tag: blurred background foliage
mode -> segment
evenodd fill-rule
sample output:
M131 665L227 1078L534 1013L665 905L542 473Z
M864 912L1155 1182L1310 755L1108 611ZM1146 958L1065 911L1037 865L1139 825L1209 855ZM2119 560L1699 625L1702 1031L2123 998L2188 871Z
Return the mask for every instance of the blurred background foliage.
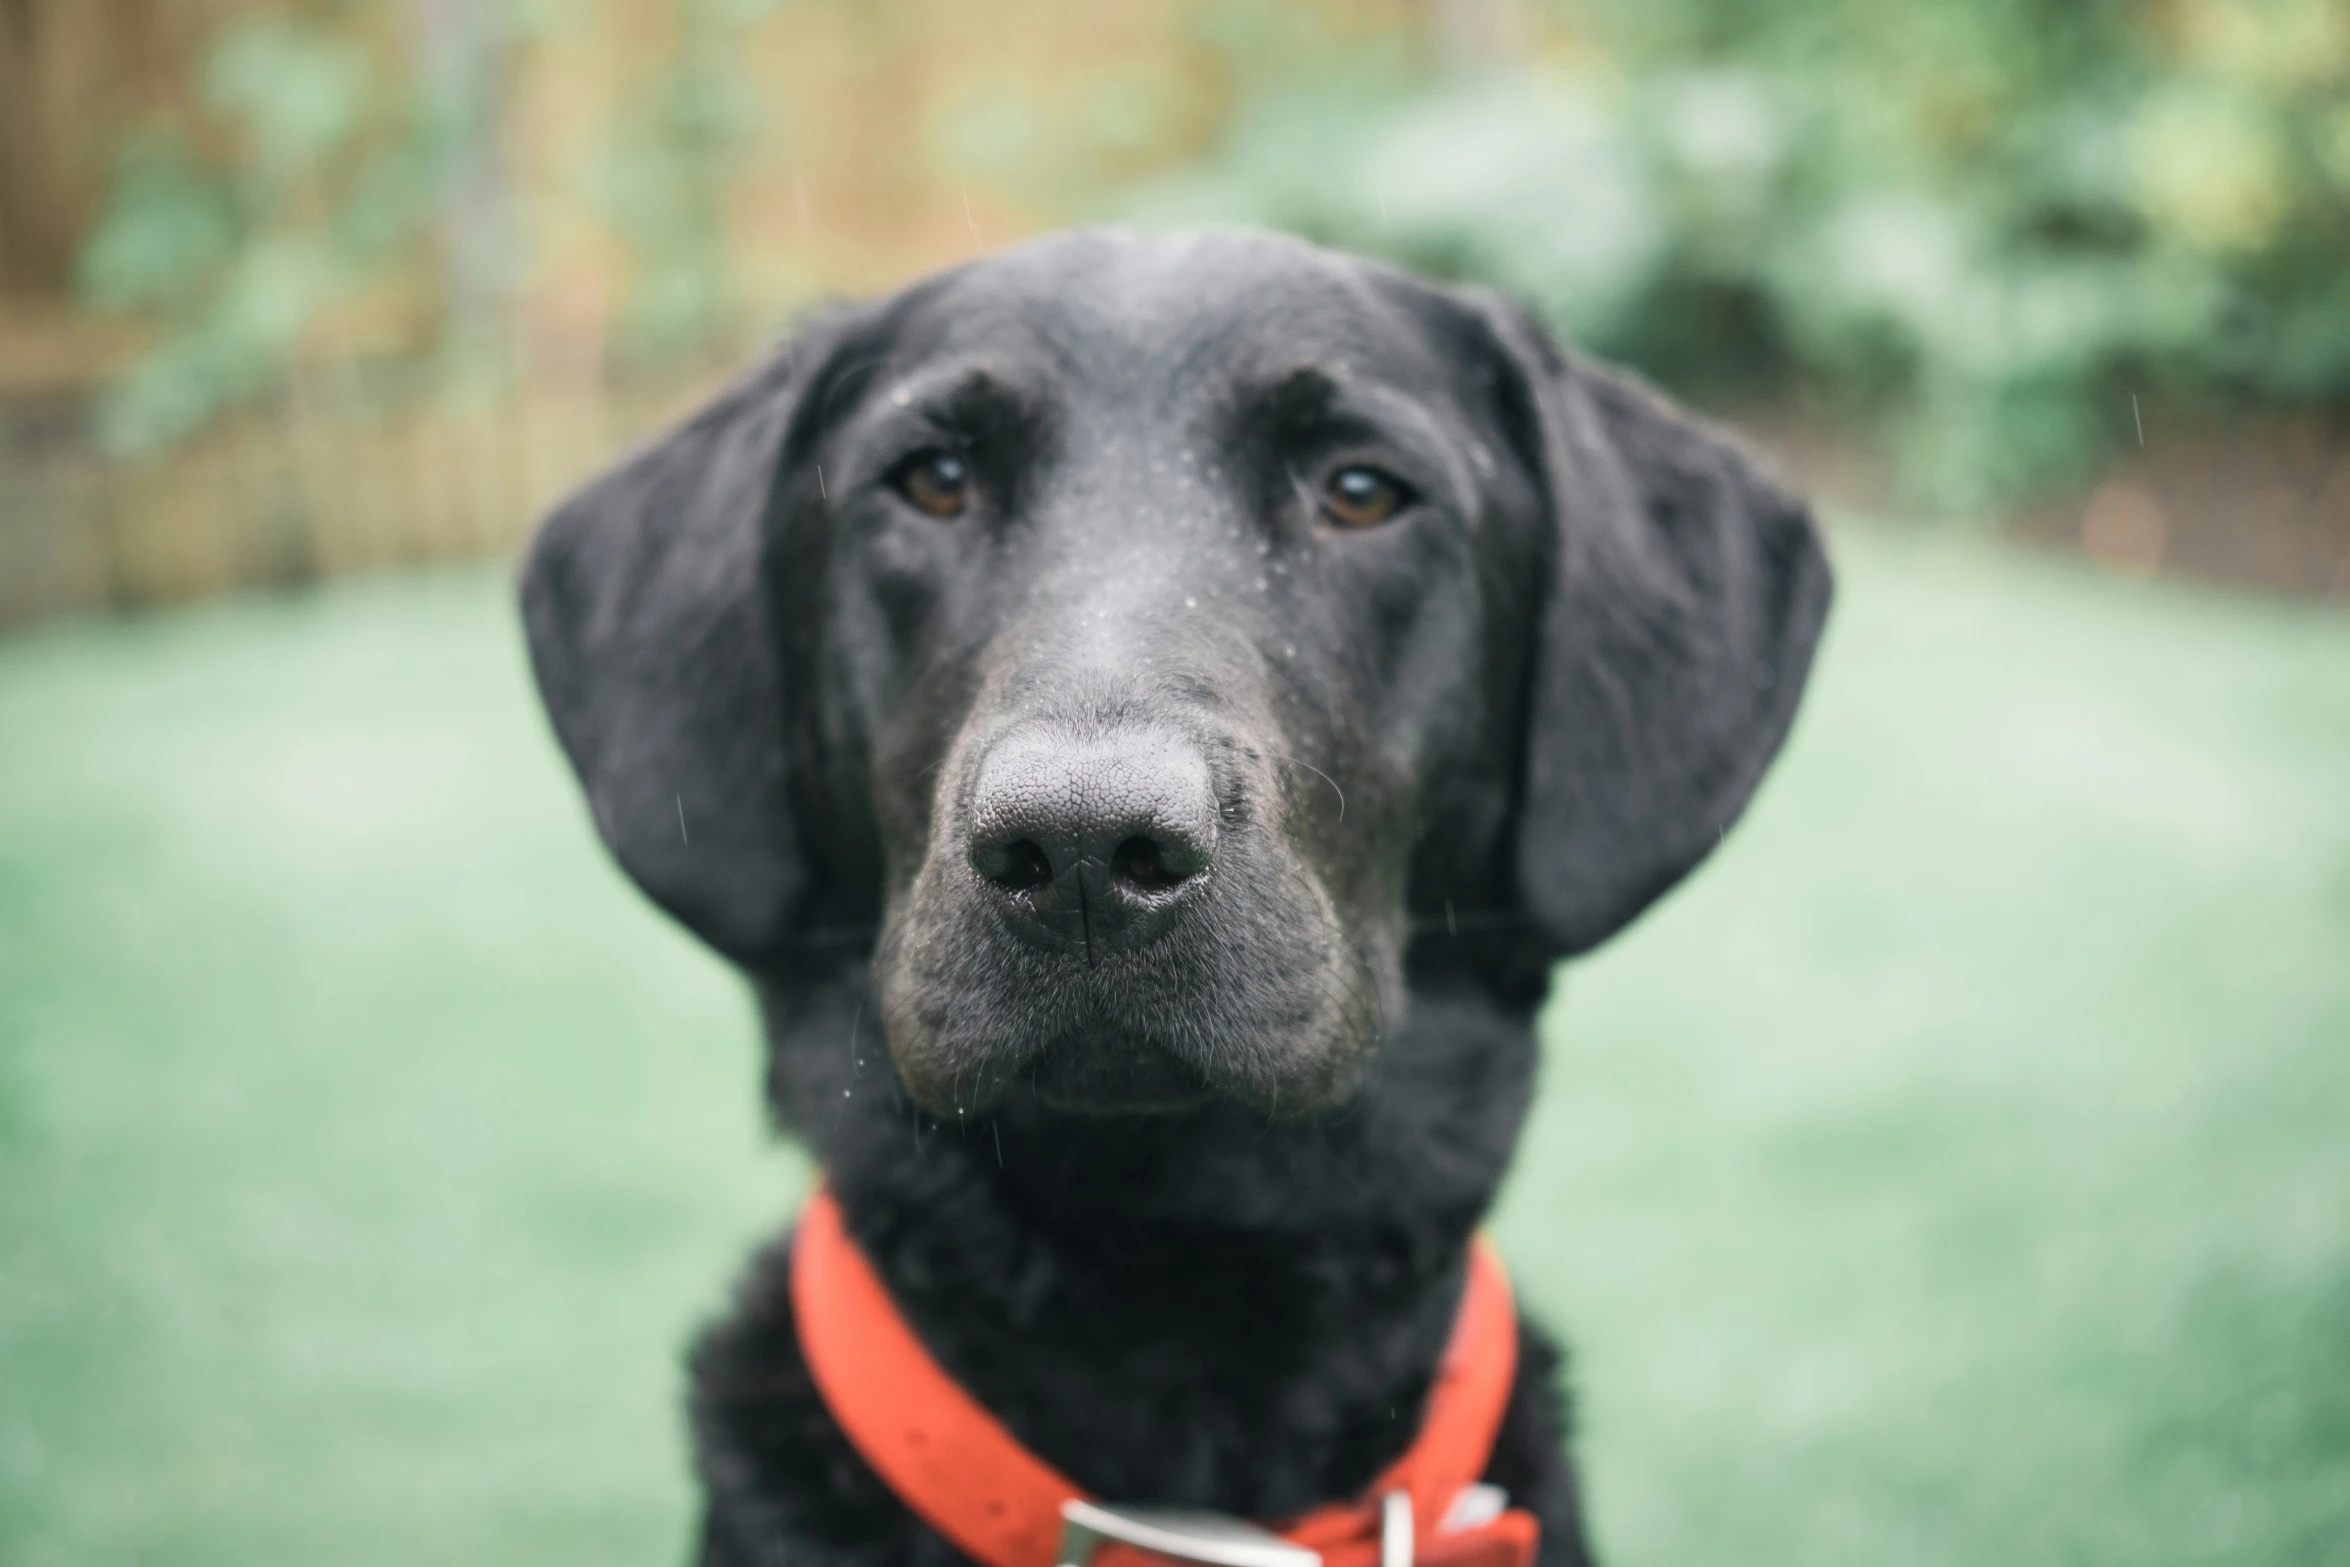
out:
M2057 500L2038 530L2134 571L2196 557L2176 536L2201 527L2206 569L2304 591L2350 593L2350 183L2350 7L2341 0L1642 0L1137 0L1113 8L1034 0L978 9L941 0L15 0L0 31L0 84L20 100L0 146L0 417L67 424L105 459L156 460L240 416L311 430L439 406L576 399L583 385L663 383L668 409L824 293L862 293L1069 220L1261 222L1523 296L1580 343L1738 417L1859 484L1856 499L1909 516L2012 525ZM335 526L300 483L282 486L276 535L213 573L313 571L354 552L280 535ZM2178 474L2122 473L2152 421L2239 466L2217 497L2182 505ZM464 537L510 543L544 484L512 482ZM99 573L116 600L184 591L116 564ZM597 414L590 447L638 419Z
M1840 606L1794 746L1713 868L1564 987L1527 1151L1496 1224L1531 1300L1572 1333L1602 1549L1620 1561L2350 1563L2350 967L2350 623L2340 614L2125 580L2160 571L2350 598L2350 0L1292 0L0 0L0 625L512 549L556 493L710 387L823 294L865 294L1070 220L1265 222L1521 294L1590 350L1631 362L1760 439L1832 504ZM621 1561L680 1550L693 1501L676 1419L678 1345L803 1173L756 1124L752 1024L736 981L628 892L599 852L528 691L503 568L493 563L0 637L0 1562ZM1971 526L2084 550L2098 574L1956 534Z
M1973 512L2075 471L2133 433L2129 389L2300 403L2350 398L2350 10L2334 0L2186 0L2170 5L2058 4L2037 0L1789 0L1763 7L1718 0L1605 0L1578 9L1551 49L1507 73L1435 81L1414 70L1251 96L1216 152L1170 196L1169 210L1263 221L1523 294L1587 346L1684 386L1733 377L1767 389L1798 379L1850 416L1882 408L1910 499L1940 511Z

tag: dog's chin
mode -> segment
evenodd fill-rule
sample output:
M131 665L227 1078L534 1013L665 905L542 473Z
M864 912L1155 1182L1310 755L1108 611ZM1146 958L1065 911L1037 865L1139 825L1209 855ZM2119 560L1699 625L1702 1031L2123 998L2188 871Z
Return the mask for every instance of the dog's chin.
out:
M944 1071L929 1070L929 1052L893 1053L901 1081L917 1103L935 1116L961 1118L1003 1110L1022 1120L1166 1119L1205 1111L1219 1105L1234 1106L1274 1120L1316 1115L1344 1102L1361 1076L1358 1070L1329 1071L1327 1062L1311 1070L1236 1077L1201 1068L1168 1047L1139 1034L1091 1032L1061 1037L1034 1049L1008 1052L982 1064L965 1062Z
M901 1079L916 1102L935 1115L967 1116L1000 1108L1071 1118L1166 1117L1200 1109L1226 1097L1206 1076L1148 1039L1124 1036L1063 1038L1009 1060L999 1059L978 1070L929 1072L920 1052L897 1061Z
M1169 1116L1199 1109L1221 1097L1215 1086L1197 1071L1146 1039L1066 1040L1042 1051L1008 1089L1007 1098L1027 1099L1049 1114L1083 1118Z

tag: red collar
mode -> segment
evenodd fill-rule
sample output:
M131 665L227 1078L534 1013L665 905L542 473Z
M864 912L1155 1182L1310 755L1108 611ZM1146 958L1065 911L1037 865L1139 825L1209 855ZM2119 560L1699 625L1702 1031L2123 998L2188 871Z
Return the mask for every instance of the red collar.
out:
M819 1188L805 1206L793 1244L791 1292L799 1339L816 1384L830 1412L862 1456L910 1509L982 1567L1055 1567L1065 1502L1095 1500L1023 1446L931 1358L846 1230L829 1188ZM1490 1498L1471 1491L1486 1467L1514 1380L1518 1331L1507 1279L1491 1247L1481 1239L1473 1246L1463 1299L1415 1441L1357 1501L1330 1504L1277 1527L1286 1540L1321 1553L1323 1567L1380 1567L1382 1502L1391 1492L1409 1496L1420 1567L1533 1567L1539 1522L1521 1509L1492 1510ZM1095 1567L1158 1567L1160 1559L1112 1542L1094 1558ZM1480 1511L1491 1516L1447 1530L1442 1524Z

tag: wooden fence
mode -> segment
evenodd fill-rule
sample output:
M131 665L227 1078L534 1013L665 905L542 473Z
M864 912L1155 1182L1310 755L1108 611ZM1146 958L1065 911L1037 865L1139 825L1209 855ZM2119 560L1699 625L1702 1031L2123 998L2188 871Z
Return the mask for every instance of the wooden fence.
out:
M183 600L247 586L292 584L356 571L511 551L555 499L634 439L684 411L718 381L710 374L621 386L537 387L494 398L455 399L377 418L298 410L226 421L164 456L141 462L111 462L76 436L43 443L21 435L0 456L0 628L72 611L116 609Z

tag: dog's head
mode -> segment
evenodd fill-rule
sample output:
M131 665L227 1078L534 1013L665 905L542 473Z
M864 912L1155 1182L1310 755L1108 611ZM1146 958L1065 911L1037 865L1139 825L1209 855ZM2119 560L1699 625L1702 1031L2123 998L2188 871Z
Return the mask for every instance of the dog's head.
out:
M1338 1104L1407 1003L1407 972L1456 965L1496 983L1602 941L1688 872L1739 813L1790 723L1830 590L1807 510L1734 447L1639 387L1565 356L1517 309L1285 239L1216 231L1168 238L1086 233L1047 239L826 316L681 428L641 450L557 511L530 552L523 594L535 670L608 845L650 895L726 955L769 977L869 946L888 1046L906 1088L932 1111L975 1111L1014 1091L1058 1113L1174 1109L1222 1097L1279 1113Z

